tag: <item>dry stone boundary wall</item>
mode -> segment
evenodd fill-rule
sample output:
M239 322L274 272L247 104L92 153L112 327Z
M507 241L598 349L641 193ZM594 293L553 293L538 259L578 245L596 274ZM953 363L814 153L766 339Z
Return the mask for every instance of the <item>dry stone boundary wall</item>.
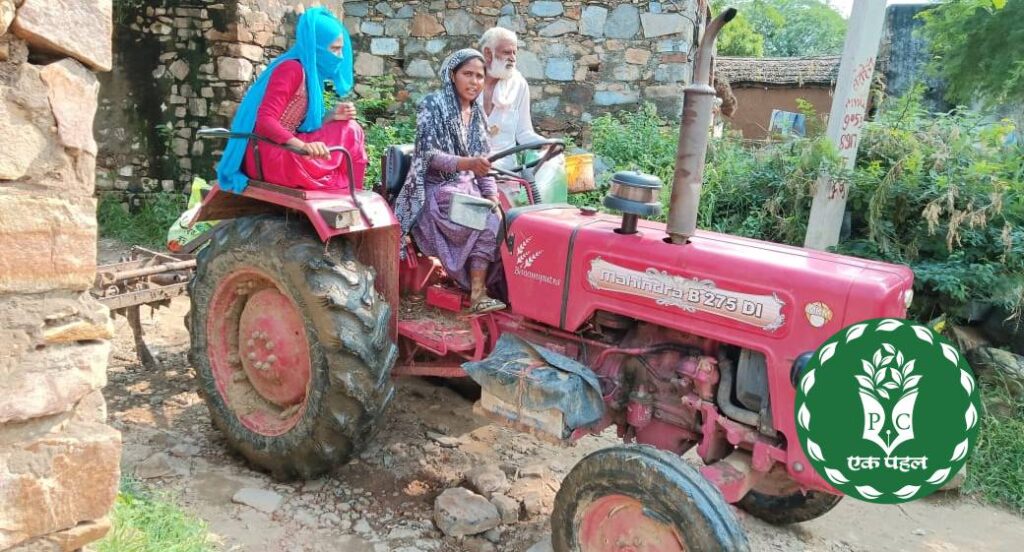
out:
M94 73L111 70L111 0L0 0L0 252L0 408L0 550L73 551L103 536L110 526L107 515L118 492L121 434L106 424L106 407L102 395L113 328L106 308L94 301L88 293L95 275L97 230L94 191L97 145L92 131L100 83Z

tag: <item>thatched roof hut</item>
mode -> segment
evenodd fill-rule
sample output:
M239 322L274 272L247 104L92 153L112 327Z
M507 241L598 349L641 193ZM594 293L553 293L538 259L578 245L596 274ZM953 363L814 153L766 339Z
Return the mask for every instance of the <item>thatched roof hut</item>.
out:
M734 87L738 85L769 86L801 87L809 85L819 85L834 86L838 73L841 56L816 56L818 57L777 58L717 57L714 72L722 77Z

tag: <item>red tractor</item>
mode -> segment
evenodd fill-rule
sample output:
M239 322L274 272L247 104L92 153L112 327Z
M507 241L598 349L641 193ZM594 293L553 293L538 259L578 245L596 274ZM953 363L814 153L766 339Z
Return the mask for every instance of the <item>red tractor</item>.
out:
M842 496L813 470L797 441L793 409L796 382L815 348L842 327L868 318L904 317L912 296L913 273L907 268L694 229L715 91L710 87L711 51L717 33L736 13L730 8L709 23L696 57L693 84L687 88L667 225L643 220L660 212L660 180L632 172L615 174L603 204L621 216L563 204L541 204L528 192L529 205L507 209L500 245L508 309L480 315L460 314L468 297L447 278L438 262L399 242L399 229L390 204L408 171L409 146L393 146L385 157L383 182L375 189L338 194L304 191L252 181L242 195L212 188L196 220L234 220L219 230L200 254L191 289L191 358L214 422L249 462L279 478L313 478L351 459L371 438L394 393L392 378L405 375L472 378L481 388L476 410L538 435L566 443L615 425L625 444L593 453L570 470L556 497L551 526L555 550L746 550L747 542L728 503L775 524L806 521L828 512ZM506 198L533 187L518 169L502 180ZM499 153L493 159L552 144L536 166L562 150L561 142L542 142ZM693 446L705 465L698 472L680 458ZM211 138L231 135L221 128L201 132ZM400 262L399 247L410 252Z

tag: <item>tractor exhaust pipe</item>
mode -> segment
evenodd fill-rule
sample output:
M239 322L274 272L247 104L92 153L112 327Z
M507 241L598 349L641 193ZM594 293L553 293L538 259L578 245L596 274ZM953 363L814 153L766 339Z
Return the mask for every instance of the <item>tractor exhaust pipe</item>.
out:
M672 244L684 244L695 233L708 140L708 131L711 121L715 92L710 81L712 53L717 36L723 26L734 18L737 12L736 8L727 8L708 24L695 58L693 81L684 90L682 117L668 217L667 232Z

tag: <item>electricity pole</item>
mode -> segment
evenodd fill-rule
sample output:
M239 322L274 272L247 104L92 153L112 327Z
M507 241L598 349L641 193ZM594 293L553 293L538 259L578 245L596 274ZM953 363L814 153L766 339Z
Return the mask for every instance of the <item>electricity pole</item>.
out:
M864 121L885 18L886 0L855 0L848 23L848 29L828 123L827 136L838 148L843 161L843 168L849 170L854 167ZM804 247L812 249L823 250L838 243L848 195L851 183L844 179L823 175L818 179L809 219Z

